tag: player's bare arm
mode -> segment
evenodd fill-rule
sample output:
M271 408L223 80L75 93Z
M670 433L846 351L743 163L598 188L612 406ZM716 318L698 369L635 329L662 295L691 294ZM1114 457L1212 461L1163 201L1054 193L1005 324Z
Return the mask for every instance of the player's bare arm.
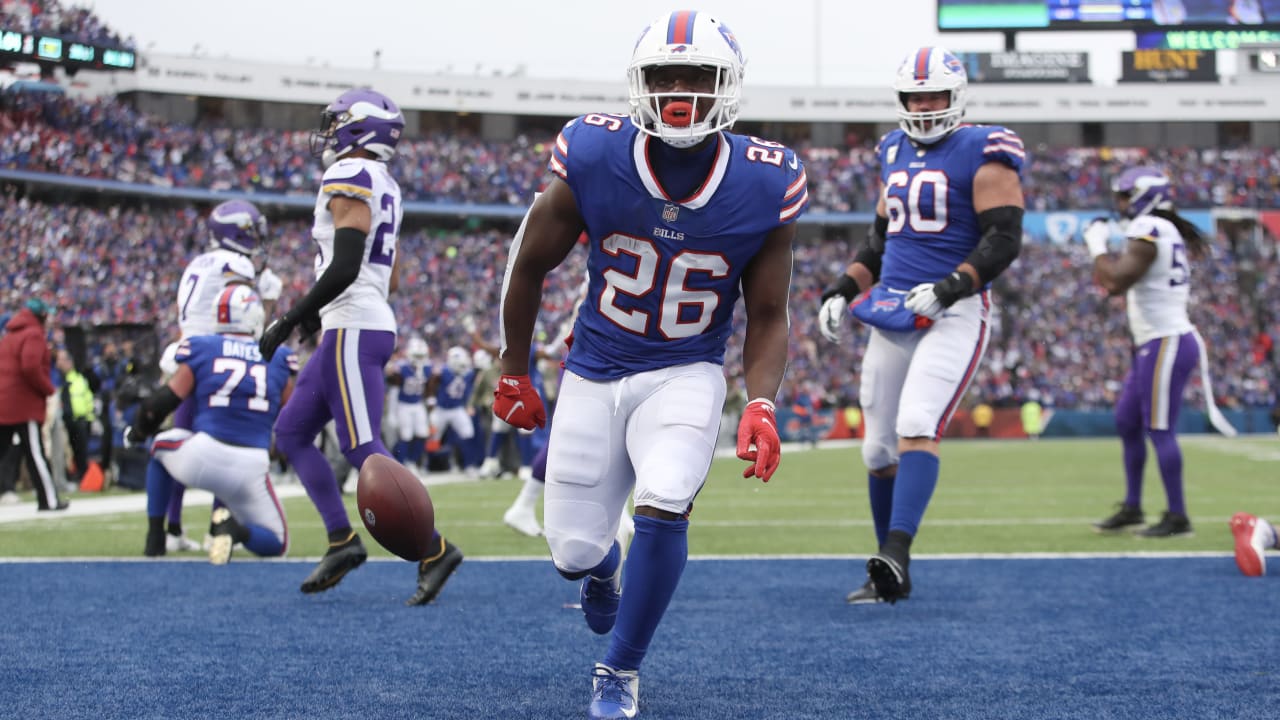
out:
M747 317L743 351L744 373L748 398L765 398L771 400L777 396L786 369L789 331L788 300L792 271L792 247L797 231L796 223L792 223L774 228L742 275L743 299Z
M846 274L855 281L859 292L867 291L878 280L881 260L884 252L888 225L888 212L884 201L883 187L875 207L875 218L865 241L856 252L854 259L846 269Z
M572 249L584 228L584 224L571 188L558 178L553 178L547 188L535 201L523 227L517 243L513 243L511 265L503 300L503 345L499 360L503 373L507 375L527 375L530 345L535 322L541 303L543 280L548 273L560 264Z
M974 176L973 193L974 210L978 221L980 236L976 245L963 262L945 278L932 284L922 282L908 293L905 305L919 315L935 319L947 308L961 298L971 295L996 278L1014 262L1021 250L1024 203L1019 177L1013 168L997 162L988 162L980 167Z
M180 399L184 399L190 395L194 390L195 386L195 379L194 374L190 366L184 363L179 365L173 376L168 380L167 385L174 395Z
M398 290L401 267L401 254L397 248L395 252L389 283L388 289L390 293L394 293Z
M1132 238L1128 242L1124 251L1118 255L1102 254L1094 259L1094 272L1097 283L1111 295L1119 295L1124 293L1145 275L1157 257L1158 251L1154 243L1143 238Z
M280 402L281 408L286 403L287 403L293 392L296 381L296 377L290 377L286 382L285 387L282 389Z

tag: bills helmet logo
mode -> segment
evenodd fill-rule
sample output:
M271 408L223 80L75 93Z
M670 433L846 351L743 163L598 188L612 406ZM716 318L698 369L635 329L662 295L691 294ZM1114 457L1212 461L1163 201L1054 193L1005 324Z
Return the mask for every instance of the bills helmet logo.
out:
M719 24L718 29L723 38L737 58L740 64L745 62L741 49L735 36L731 30L725 24Z

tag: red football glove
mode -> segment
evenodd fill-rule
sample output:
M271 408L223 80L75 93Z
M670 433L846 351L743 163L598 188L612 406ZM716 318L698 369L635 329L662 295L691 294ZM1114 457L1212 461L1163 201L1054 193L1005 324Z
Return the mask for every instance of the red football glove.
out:
M737 457L752 462L743 473L743 478L756 477L767 483L780 464L780 443L773 403L764 399L756 399L748 403L744 410L738 429Z
M493 412L500 419L518 428L531 431L535 426L541 428L546 425L546 413L541 399L532 386L528 375L509 375L503 374L498 381L495 391L495 399L493 405Z

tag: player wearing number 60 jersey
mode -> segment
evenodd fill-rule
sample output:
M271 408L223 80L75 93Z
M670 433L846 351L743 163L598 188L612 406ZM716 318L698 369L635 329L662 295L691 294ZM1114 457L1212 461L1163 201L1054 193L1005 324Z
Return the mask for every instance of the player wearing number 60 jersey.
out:
M961 61L941 47L921 47L904 58L893 84L901 128L884 135L877 148L882 189L871 234L843 273L823 295L818 326L825 337L836 342L845 310L853 300L853 314L872 328L861 371L860 399L866 427L862 456L868 475L870 501L879 550L867 563L868 581L846 598L851 603L895 602L910 595L909 550L939 477L939 442L982 360L990 335L991 299L988 286L1019 255L1024 201L1019 178L1026 154L1018 135L1001 126L962 125L967 79Z
M555 176L533 204L512 245L502 304L502 371L493 407L496 416L523 429L545 424L545 411L529 380L529 349L545 275L563 261L585 229L588 239L588 288L575 325L550 437L544 504L545 533L555 566L564 577L581 581L582 608L592 631L613 634L608 651L593 672L589 717L635 717L639 666L677 585L686 561L688 517L710 465L725 395L722 362L740 292L746 308L744 363L750 401L739 429L739 456L751 462L745 475L768 480L780 461L773 405L785 368L788 343L787 304L796 221L807 205L806 175L796 154L779 144L728 132L738 114L743 62L737 40L728 27L703 12L679 11L663 16L646 28L636 45L629 71L632 116L587 115L569 122L556 140L548 167ZM621 512L634 487L635 532L623 577L617 533Z
M318 346L298 378L298 389L280 415L275 428L277 448L286 455L323 519L331 547L300 588L311 594L333 587L351 570L363 563L367 554L348 517L337 479L315 440L328 421L334 420L341 452L357 471L371 454L391 455L381 440L381 422L385 392L385 367L395 347L397 324L387 296L396 287L397 247L402 218L400 187L386 168L404 129L405 119L393 100L376 91L361 88L346 91L324 109L319 130L312 135L312 151L326 167L314 210L313 236L319 248L315 261L316 283L299 302L266 329L259 344L264 358L269 358L299 325L306 332L324 331ZM410 604L431 602L461 559L461 553L437 536L432 553L419 564L418 590Z

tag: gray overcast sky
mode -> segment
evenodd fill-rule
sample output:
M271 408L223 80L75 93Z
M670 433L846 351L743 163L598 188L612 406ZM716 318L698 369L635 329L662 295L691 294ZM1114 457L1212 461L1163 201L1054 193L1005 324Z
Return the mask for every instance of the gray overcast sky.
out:
M938 43L955 50L1001 50L1004 38L999 33L939 34L935 29L935 0L721 0L704 4L647 0L479 0L456 2L424 0L69 0L69 4L91 6L115 31L137 38L139 50L170 54L190 54L198 47L207 56L339 67L372 67L375 50L381 50L382 69L468 74L512 71L522 64L531 77L622 81L632 44L644 26L667 11L688 7L711 13L733 29L747 57L747 84L854 86L887 85L899 60L915 46ZM1134 46L1131 33L1024 33L1019 36L1019 50L1087 49L1093 52L1094 82L1111 85L1119 69L1118 51Z

